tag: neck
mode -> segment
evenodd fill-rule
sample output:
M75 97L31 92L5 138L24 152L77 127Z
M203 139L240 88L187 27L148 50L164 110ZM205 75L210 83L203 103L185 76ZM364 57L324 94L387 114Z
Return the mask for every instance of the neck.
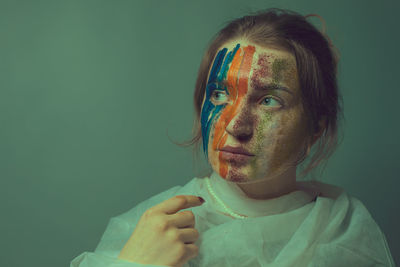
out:
M241 189L249 198L258 199L267 199L276 198L294 191L296 190L296 167L291 167L286 171L282 173L271 178L267 177L261 180L257 180L253 182L247 183L236 183Z

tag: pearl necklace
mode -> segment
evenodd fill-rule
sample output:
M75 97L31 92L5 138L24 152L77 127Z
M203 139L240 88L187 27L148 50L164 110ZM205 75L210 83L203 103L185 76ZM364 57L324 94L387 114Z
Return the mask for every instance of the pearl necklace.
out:
M228 214L235 218L244 219L248 218L248 216L242 215L236 213L225 205L219 197L217 197L217 196L211 187L210 180L210 178L206 177L208 178L204 178L206 182L206 184L210 193L217 201L225 210Z
M247 219L248 217L249 216L241 215L236 213L226 205L223 202L215 193L212 188L210 183L210 179L211 178L208 177L204 178L207 186L210 193L224 209L228 214L235 218L242 219ZM315 196L311 202L316 201L317 197L321 196L322 195L320 191L316 190L314 192Z

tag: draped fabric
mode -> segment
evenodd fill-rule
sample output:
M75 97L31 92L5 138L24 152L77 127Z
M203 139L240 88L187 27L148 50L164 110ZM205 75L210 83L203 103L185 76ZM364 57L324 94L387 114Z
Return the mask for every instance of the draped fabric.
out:
M207 200L202 206L187 209L194 213L196 222L195 227L201 235L195 244L199 247L199 255L186 263L183 267L196 266L220 267L231 266L251 267L258 266L328 266L395 266L383 233L361 201L347 194L342 188L325 183L308 181L297 182L297 190L277 198L262 200L249 199L236 184L223 179L214 171L209 177L193 179L183 186L175 186L142 202L130 210L111 219L99 243L94 252L84 252L71 261L71 267L124 267L157 266L134 263L116 258L130 236L143 213L149 208L176 195L198 195ZM231 217L215 197L214 193L228 207L235 212L248 217L243 219Z

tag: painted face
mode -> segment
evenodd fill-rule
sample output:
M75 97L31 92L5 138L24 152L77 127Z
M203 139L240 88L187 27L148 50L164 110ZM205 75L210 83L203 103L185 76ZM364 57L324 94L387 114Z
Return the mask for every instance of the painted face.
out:
M284 172L289 168L293 168L302 151L307 134L305 117L301 99L301 95L295 58L292 54L282 50L262 47L242 39L238 39L223 45L215 57L209 73L201 113L201 120L203 143L203 149L213 170L226 180L242 183L257 180L271 179ZM236 154L220 151L227 146L244 148L250 155Z

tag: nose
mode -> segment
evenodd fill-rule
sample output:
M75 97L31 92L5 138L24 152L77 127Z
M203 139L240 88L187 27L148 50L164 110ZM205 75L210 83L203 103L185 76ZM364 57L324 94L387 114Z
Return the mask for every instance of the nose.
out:
M245 141L250 140L253 134L253 129L254 119L251 115L248 109L240 109L238 113L233 117L226 127L226 132L227 132L234 137L240 141L244 142Z

